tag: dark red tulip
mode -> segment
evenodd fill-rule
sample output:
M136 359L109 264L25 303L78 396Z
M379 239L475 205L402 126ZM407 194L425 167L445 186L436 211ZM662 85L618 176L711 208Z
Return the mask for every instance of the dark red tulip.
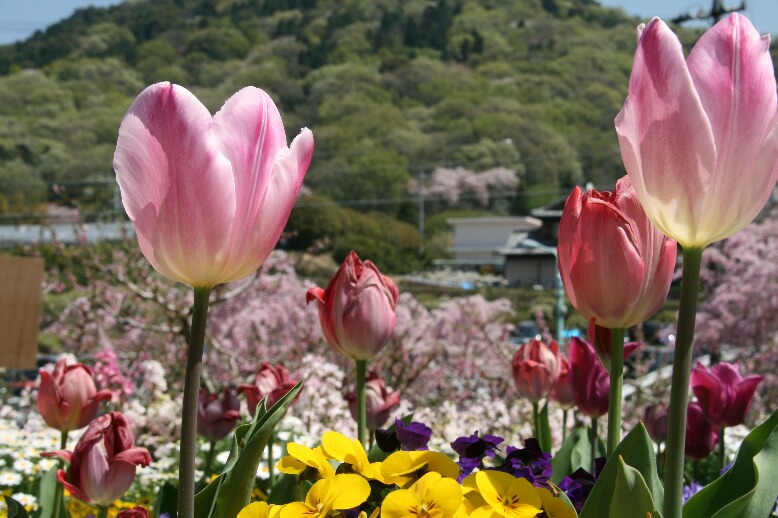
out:
M606 369L610 372L610 366L612 350L612 334L611 329L602 327L596 324L594 319L590 319L588 329L588 337L590 342L594 347L597 354ZM623 355L625 359L633 352L641 346L640 342L629 342L624 344Z
M644 423L649 434L654 441L658 442L662 442L666 440L668 425L668 407L662 402L646 406L644 410Z
M742 424L752 402L756 388L763 378L761 375L754 375L744 378L740 376L738 364L722 362L715 365L709 369L698 363L697 367L691 372L691 387L708 420L717 428L723 428Z
M375 430L382 427L387 421L391 413L400 403L400 397L399 393L395 391L391 392L388 391L384 381L380 378L376 372L371 371L367 374L366 381L366 427L370 430ZM357 411L357 398L356 391L352 390L345 395L351 415L356 419Z
M571 341L570 350L570 360L574 400L580 411L589 417L599 417L608 413L610 381L608 373L600 362L592 344L575 336Z
M240 402L229 388L224 389L222 395L209 393L207 389L201 388L199 394L197 424L197 432L211 442L215 442L227 436L235 426L240 416Z
M263 398L266 399L266 408L270 408L296 385L297 381L290 378L288 371L284 366L274 366L266 362L263 362L255 377L254 384L242 384L238 389L239 394L244 393L247 398L248 408L251 415L254 416L256 411L256 407Z
M718 441L719 435L718 429L705 417L703 409L697 402L689 403L687 414L687 418L685 448L685 453L686 457L694 460L702 460L709 456L715 448Z
M99 506L106 506L122 496L133 482L137 466L147 466L151 461L151 457L146 448L135 446L133 433L125 417L120 412L112 412L94 420L80 438L73 452L65 450L42 453L47 457L57 456L71 463L67 473L63 470L58 470L58 479L73 496L87 503Z
M117 518L149 518L149 514L147 509L145 507L138 505L131 509L126 509L122 510L118 513Z

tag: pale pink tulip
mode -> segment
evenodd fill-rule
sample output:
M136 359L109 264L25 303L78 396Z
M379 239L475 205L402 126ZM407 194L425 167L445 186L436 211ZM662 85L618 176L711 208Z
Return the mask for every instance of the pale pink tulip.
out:
M243 384L238 387L238 394L246 394L247 398L248 409L253 418L255 414L257 406L263 398L267 401L265 403L267 409L271 408L276 402L284 396L295 386L298 381L290 378L288 371L284 366L280 365L276 366L272 365L267 362L262 362L260 368L256 374L253 384Z
M629 95L615 122L625 166L648 216L665 234L675 239L684 247L702 247L730 236L748 224L762 210L778 179L778 146L776 82L769 50L770 36L760 36L748 20L739 14L733 14L703 34L685 61L681 44L665 23L656 18L638 29L639 40L629 85Z
M557 343L553 340L548 346L540 340L532 339L517 350L513 357L512 364L512 374L515 387L519 395L535 402L547 397L549 393L556 383L561 373L563 363Z
M393 281L382 274L374 264L368 260L363 263L354 251L351 251L324 291L320 287L311 288L307 294L307 301L317 300L321 327L327 341L338 351L348 357L357 360L367 360L373 357L384 345L392 335L396 321L395 311L399 295L399 291Z
M642 322L657 312L664 302L668 293L676 260L676 243L662 234L648 219L636 196L629 178L624 176L617 183L614 192L599 192L593 189L583 193L577 186L566 201L558 233L558 266L564 286L572 304L585 318L606 329L625 328Z
M134 223L141 251L155 269L167 278L197 287L208 287L242 278L258 269L275 246L287 221L313 152L313 134L305 128L288 149L281 117L271 98L263 91L249 86L234 94L214 117L186 88L160 82L145 89L130 107L121 124L114 160L114 167L127 214Z

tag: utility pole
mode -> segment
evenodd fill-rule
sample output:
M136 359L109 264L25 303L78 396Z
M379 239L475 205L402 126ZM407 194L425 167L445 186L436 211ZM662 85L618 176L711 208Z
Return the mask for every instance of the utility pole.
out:
M425 247L425 234L424 230L425 224L425 186L426 174L422 172L418 176L418 229L420 241L419 248L419 255L420 257L424 255Z
M687 13L679 15L671 20L673 23L680 24L686 21L693 20L703 20L712 19L714 24L720 21L724 16L728 14L745 10L747 7L747 0L741 0L740 6L734 7L725 7L722 0L712 0L712 6L710 10L706 11L702 9L696 13Z

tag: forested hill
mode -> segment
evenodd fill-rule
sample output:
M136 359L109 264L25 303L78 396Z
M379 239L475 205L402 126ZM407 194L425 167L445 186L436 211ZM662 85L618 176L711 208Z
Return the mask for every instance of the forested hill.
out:
M305 184L319 196L353 202L376 201L357 206L403 216L392 200L407 199L409 180L419 173L430 173L438 166L463 167L476 172L503 167L517 172L521 198L510 206L516 212L546 200L532 192L556 193L584 180L603 186L624 174L612 122L625 98L639 20L589 0L132 0L112 8L88 8L21 43L0 48L0 213L34 212L48 196L47 186L56 182L99 205L100 181L112 182L111 164L119 123L130 103L144 86L164 79L188 87L214 112L234 92L249 84L268 90L280 106L290 139L305 125L315 133L317 152ZM698 33L682 32L685 45L692 44Z

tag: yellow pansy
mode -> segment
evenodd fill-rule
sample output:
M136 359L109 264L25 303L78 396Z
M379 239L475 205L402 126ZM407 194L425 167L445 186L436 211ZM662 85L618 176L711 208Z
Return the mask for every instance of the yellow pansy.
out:
M424 475L408 489L399 489L392 492L387 495L381 507L381 518L403 518L418 517L453 518L457 510L462 506L462 492L456 480L449 478L442 478L440 474L431 472Z
M458 465L451 459L444 454L432 451L399 451L392 454L384 460L381 466L381 472L388 483L396 484L401 487L409 486L428 472L435 472L444 477L456 479L460 470Z
M282 506L278 505L267 504L266 502L254 502L243 508L238 514L237 518L276 518L279 516Z
M569 506L565 501L560 498L554 496L551 491L544 488L536 488L537 491L542 501L542 509L549 518L577 518L577 514L574 509Z
M321 446L312 449L300 444L289 442L287 446L288 455L281 458L277 464L277 468L280 472L297 475L302 474L307 478L313 479L320 478L331 478L335 476L335 471L327 459Z
M475 510L470 514L471 518L497 518L501 517L516 518L533 518L541 513L542 500L536 489L525 479L516 477L507 473L491 470L486 470L475 473L475 480L480 494L488 504Z
M474 510L488 505L478 491L475 482L474 475L471 475L473 484L475 488L468 487L463 480L460 486L463 496L462 505L455 515L455 518L464 518L469 517Z
M322 448L326 456L331 459L350 465L354 472L362 475L367 478L378 480L387 484L392 484L384 479L381 473L381 462L370 463L366 453L360 441L348 438L342 434L334 431L326 431L322 437Z
M351 509L365 502L370 494L370 486L366 479L359 475L353 474L340 474L330 478L322 479L315 483L308 492L304 503L296 502L284 505L279 514L279 518L323 518L329 515L331 511Z

